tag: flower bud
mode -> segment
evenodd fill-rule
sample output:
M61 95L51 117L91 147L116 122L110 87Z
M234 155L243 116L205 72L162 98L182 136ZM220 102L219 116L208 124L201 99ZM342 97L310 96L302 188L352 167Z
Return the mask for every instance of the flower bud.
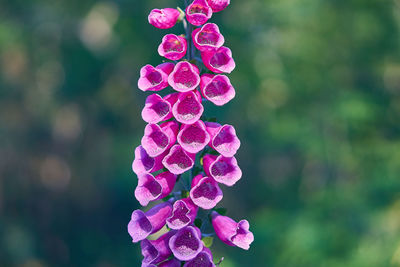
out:
M165 29L172 28L176 23L180 15L180 13L177 9L169 8L165 8L163 9L153 9L150 13L148 17L148 19L149 23L156 27L161 29Z

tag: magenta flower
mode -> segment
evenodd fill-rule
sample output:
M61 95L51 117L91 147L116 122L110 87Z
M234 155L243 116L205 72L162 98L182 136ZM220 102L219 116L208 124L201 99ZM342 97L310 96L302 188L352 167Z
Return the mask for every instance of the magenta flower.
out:
M185 151L180 145L174 145L170 150L169 154L165 156L162 162L165 168L166 168L172 173L178 175L183 173L192 168L194 164L195 154L190 153Z
M235 63L232 57L232 53L230 49L224 46L221 46L221 47L213 51L206 51L201 53L201 55L204 65L210 70L216 73L230 73L234 70L235 66Z
M221 106L227 103L235 97L235 90L231 84L229 78L224 75L214 75L205 73L201 77L200 87L202 94L206 99L210 101L216 105Z
M199 28L195 29L192 33L192 37L195 47L201 51L212 51L216 49L217 49L223 45L225 40L224 39L223 35L221 34L217 25L213 23L208 23Z
M138 182L134 195L142 206L161 199L169 200L155 206L146 212L135 210L128 225L128 231L134 243L140 241L143 255L142 267L215 267L211 251L203 245L201 232L195 225L203 224L205 217L212 218L212 224L218 237L229 245L248 249L254 238L247 221L243 220L237 223L229 217L222 216L212 210L224 197L219 183L232 187L241 178L242 173L234 156L241 145L233 126L216 123L204 113L203 101L209 101L218 106L222 106L234 98L236 93L228 77L222 73L231 73L235 67L231 50L224 46L225 39L216 24L207 22L214 12L218 12L230 5L230 0L185 0L185 16L180 8L175 9L169 8L152 10L149 16L149 22L156 27L165 29L173 27L178 20L183 20L185 35L168 34L163 37L157 53L166 58L177 62L161 64L155 67L147 65L141 69L138 84L139 89L143 91L160 91L169 85L177 92L166 94L159 93L148 96L142 111L142 118L147 124L140 145L135 150L135 157L132 163L132 170L137 174ZM148 236L160 230L166 223L169 231L155 240L146 239ZM173 190L178 179L182 182L183 187L181 191ZM185 186L188 178L192 184L188 193ZM207 210L199 213L199 208ZM200 166L195 165L199 160ZM203 236L213 235L208 233Z
M204 170L208 176L213 178L216 182L222 183L228 186L232 186L242 177L242 172L238 165L235 157L225 157L222 155L217 156L215 155L205 155L203 158L203 164Z
M167 259L172 253L172 252L169 247L168 243L170 239L175 233L177 231L170 231L164 234L156 240L149 240L145 239L141 241L141 248L142 254L144 258L142 262L142 267L143 265L147 266L151 264L157 264Z
M135 150L135 156L134 160L132 164L132 168L133 172L137 174L146 173L150 173L155 172L163 168L162 161L165 155L163 154L160 155L154 158L149 156L144 148L140 145Z
M140 73L140 77L138 81L138 86L140 90L145 91L160 91L168 86L168 77L174 68L174 63L164 63L154 67L150 65L147 65L141 68Z
M230 4L230 0L207 0L208 3L211 8L212 8L213 12L219 12L223 10Z
M193 25L198 26L202 25L207 22L207 20L211 18L212 14L213 13L211 8L206 1L207 0L194 0L186 9L186 17L189 23Z
M206 130L206 126L200 119L194 123L189 125L190 124L184 124L182 125L177 137L177 140L184 150L191 153L197 153L202 150L203 150L206 145L210 142L210 136Z
M142 206L147 206L149 202L154 200L161 199L165 197L171 193L174 187L177 176L169 172L164 172L159 174L154 177L151 173L143 173L138 175L138 185L135 190L135 196L136 198Z
M193 178L192 187L190 191L190 197L195 204L200 207L204 209L210 209L214 208L223 197L223 193L218 184L213 178L208 177L204 177L200 174Z
M132 213L130 221L128 225L128 231L132 238L132 242L137 242L142 240L146 238L150 235L160 230L165 224L167 219L171 214L172 210L172 206L170 202L164 202L155 206L146 212L140 210L136 210Z
M211 137L211 142L210 140L209 146L211 147L221 154L226 157L233 157L236 153L240 146L240 141L237 136L234 127L230 125L225 125L221 126L220 124L212 122L206 122L207 130Z
M142 117L145 122L150 123L157 123L170 119L172 116L172 106L169 101L163 99L160 95L156 94L152 94L147 97L145 104L145 106L142 111Z
M212 224L217 235L222 241L228 245L233 246L237 246L243 249L248 250L251 244L254 240L253 233L249 231L249 224L247 220L242 220L237 223L232 219L226 216L223 216L214 211L212 213Z
M176 23L180 15L180 12L176 9L170 8L166 8L164 9L153 9L150 13L148 17L148 19L149 23L158 28L163 29L167 29L173 27Z
M198 208L192 201L190 198L185 198L176 201L173 206L172 214L167 220L167 224L169 228L178 230L193 223L195 219L197 214Z
M178 134L179 126L177 122L173 121L169 121L164 123L160 126L156 124L148 124L145 128L144 135L141 141L142 146L146 151L149 156L154 157L159 156L175 143L176 139L176 135Z
M173 255L178 259L182 261L186 261L190 260L194 258L201 252L203 248L203 244L201 240L201 234L199 229L195 227L191 226L187 226L187 227L180 229L175 235L170 238L169 242L169 246L172 251Z
M180 94L177 101L172 108L173 115L178 122L185 124L192 124L199 120L202 115L204 111L204 107L201 103L201 94L197 91L191 91L189 92Z
M174 89L179 92L188 92L194 90L200 83L199 69L195 65L190 63L186 61L181 61L175 65L174 69L168 77L168 82L170 86Z
M168 34L163 37L163 38L161 43L158 48L158 53L162 56L168 59L173 60L178 60L184 57L186 53L187 49L187 43L185 38L181 36L179 36L172 34Z
M184 267L215 267L215 265L213 262L213 257L211 252L208 248L204 247L202 251L194 258L191 260L186 262L183 266Z

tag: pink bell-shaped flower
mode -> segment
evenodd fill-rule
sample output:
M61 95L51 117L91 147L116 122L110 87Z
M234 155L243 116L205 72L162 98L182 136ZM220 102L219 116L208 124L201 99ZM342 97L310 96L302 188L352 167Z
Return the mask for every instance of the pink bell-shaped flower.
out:
M232 53L230 49L224 46L221 46L221 47L215 50L211 51L205 51L201 53L201 55L204 65L210 70L216 73L230 73L234 70L235 66L235 62L232 57Z
M225 40L224 39L223 35L221 34L217 25L213 23L208 23L199 28L195 29L192 33L192 39L195 46L195 47L201 51L211 51L219 48L223 45Z
M188 92L194 90L200 83L199 69L195 65L190 63L186 61L181 61L175 65L173 70L168 77L168 82L170 86L174 89L179 92Z
M203 164L204 170L208 176L212 178L219 183L222 183L228 186L232 186L242 177L242 172L238 165L235 157L225 157L222 155L217 156L215 155L205 155L203 158Z
M175 121L170 121L164 123L160 125L154 124L148 124L145 128L144 135L141 141L142 146L146 151L149 156L154 157L158 156L162 154L170 147L176 142L176 137L178 133L179 128L179 124Z
M143 173L138 175L138 184L135 190L135 196L136 198L142 206L147 206L149 202L156 200L161 199L165 197L171 193L174 187L177 177L177 176L169 172L164 172L159 174L154 177L151 173Z
M198 26L202 25L208 21L211 17L213 12L211 8L208 4L206 0L194 0L186 9L186 17L189 23L193 25Z
M232 219L226 216L223 216L214 211L212 213L212 224L217 236L226 244L232 246L236 246L241 248L247 250L249 249L250 245L254 240L253 233L249 231L249 224L247 220L242 220L237 223Z
M190 124L183 124L177 136L177 140L184 150L191 153L197 153L203 149L208 144L210 140L210 136L206 130L205 124L200 119L194 123L189 125Z
M156 94L152 94L147 97L145 104L145 106L142 111L142 117L145 122L149 123L153 123L153 124L170 119L172 116L172 105L167 100L163 99L160 95Z
M202 101L200 93L196 90L197 91L192 91L185 93L180 94L177 101L172 108L173 115L178 122L185 124L192 124L199 120L202 115L204 111L204 108L200 101Z
M207 130L211 137L211 142L210 140L209 146L211 147L221 154L226 157L233 157L236 153L240 146L240 141L237 136L234 127L230 125L226 124L222 126L220 124L212 122L205 122Z
M128 231L132 238L132 242L137 242L142 240L146 238L150 235L160 230L165 224L168 217L170 217L172 210L172 204L169 202L164 202L155 206L146 212L140 210L136 210L132 213L130 221L128 225Z
M195 156L196 155L185 151L180 145L174 145L170 150L168 154L164 158L162 162L165 168L167 168L170 172L175 174L178 175L183 173L192 168L194 164Z
M180 12L176 9L170 8L165 8L163 9L153 9L150 13L148 17L148 19L149 23L156 27L161 29L165 29L172 28L176 23L180 16Z
M172 214L167 220L167 224L171 229L175 229L177 230L189 225L193 223L196 217L198 211L198 207L194 204L190 198L182 198L184 199L177 200L173 205L173 209Z
M173 60L178 60L184 57L186 53L187 49L187 43L185 38L181 36L179 36L172 34L168 34L163 37L163 38L161 43L158 48L158 53L162 56L168 59Z
M132 168L133 172L137 174L137 175L143 173L150 173L155 172L163 168L162 161L163 157L164 158L165 154L162 154L154 158L149 156L144 148L140 145L135 150L135 157L132 164Z
M200 86L202 94L206 99L218 106L221 106L227 103L235 97L235 90L231 84L229 79L226 75L222 75L202 74L201 79Z
M192 183L192 187L189 194L193 202L198 206L204 209L210 209L214 208L223 197L223 193L218 184L213 178L209 177L204 177L200 174L193 178Z
M201 240L201 235L200 230L196 227L191 226L187 226L179 230L175 235L170 238L169 242L169 246L174 256L178 259L182 261L186 261L190 260L194 258L202 251L204 246Z
M143 91L160 91L168 86L168 77L174 68L174 63L162 63L156 67L150 66L152 65L147 65L141 68L140 73L140 77L138 81L138 88Z

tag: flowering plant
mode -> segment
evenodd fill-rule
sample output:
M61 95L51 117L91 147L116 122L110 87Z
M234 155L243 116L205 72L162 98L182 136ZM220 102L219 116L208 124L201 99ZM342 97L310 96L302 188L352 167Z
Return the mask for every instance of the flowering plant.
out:
M221 11L230 4L229 0L195 0L190 3L185 0L185 10L168 8L151 10L149 17L149 23L160 29L169 29L181 20L185 29L185 35L168 34L163 37L158 49L160 56L172 61L163 63L155 67L147 65L141 69L138 84L139 89L143 91L161 91L170 86L172 91L162 96L156 93L148 95L142 113L142 118L147 123L141 143L136 149L132 168L138 177L138 184L135 190L135 197L143 207L153 201L163 200L145 212L138 210L133 211L127 230L135 243L140 241L143 257L142 266L217 266L221 261L215 263L209 247L214 234L206 233L207 227L213 230L222 242L247 250L254 239L247 220L236 221L223 215L225 209L215 208L224 196L220 185L232 186L241 178L242 173L234 156L241 144L232 125L218 123L213 119L208 119L203 115L204 109L202 102L209 101L218 106L224 105L235 97L235 90L227 76L223 74L234 70L235 64L231 50L224 46L225 40L217 24L207 22L215 12ZM155 238L148 237L156 233Z

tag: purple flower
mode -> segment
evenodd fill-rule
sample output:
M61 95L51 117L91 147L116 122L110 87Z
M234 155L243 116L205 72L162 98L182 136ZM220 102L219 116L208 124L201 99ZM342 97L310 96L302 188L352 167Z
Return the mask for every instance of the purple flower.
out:
M201 53L201 55L204 65L210 70L216 73L230 73L234 70L235 66L235 63L232 57L232 53L230 49L224 46L212 51L205 51Z
M177 140L184 150L191 153L197 153L202 150L203 150L206 145L210 142L210 136L206 130L205 124L200 119L194 123L189 125L190 124L184 124L182 125L177 137Z
M203 248L203 244L201 240L201 234L199 229L195 227L191 226L187 226L187 227L180 229L174 236L170 238L169 242L169 246L172 251L173 255L178 259L182 261L186 261L190 260L194 258L201 252Z
M213 178L209 177L204 177L200 174L193 178L192 183L192 187L190 191L190 197L195 204L200 207L204 209L210 209L214 208L223 197L223 193L218 184Z
M158 28L163 29L167 29L173 27L176 23L180 15L180 12L176 9L170 8L166 8L164 9L153 9L150 13L148 17L148 19L149 23Z
M176 201L173 206L172 214L167 220L167 224L171 229L175 229L177 230L189 225L193 223L195 219L197 214L198 208L192 201L190 198L185 198Z
M185 38L181 36L179 36L172 34L168 34L163 37L163 38L161 43L158 48L158 53L162 56L168 59L173 60L178 60L184 57L186 53L187 49L187 43Z
M150 65L147 65L141 68L140 73L140 77L138 81L138 88L143 91L160 91L168 86L168 76L172 71L174 67L174 63L164 63L154 67Z
M176 175L181 174L192 168L194 164L195 155L185 151L180 145L174 145L170 150L169 154L165 156L162 162L165 168L167 168L171 173L176 174Z
M169 202L164 202L155 206L146 212L140 210L136 210L132 213L130 221L128 225L128 231L132 238L132 242L137 242L142 240L146 238L150 235L160 230L165 224L167 218L171 215L172 209L172 204Z
M212 122L205 122L207 130L211 137L211 142L210 140L209 146L211 147L221 154L226 157L233 157L236 153L240 146L240 141L237 136L234 127L226 124L222 126L220 124Z
M172 111L173 115L178 122L186 124L192 124L199 120L204 111L204 107L201 103L201 97L200 93L196 90L197 91L192 91L185 93L181 93L178 98L177 102L173 105Z
M222 75L202 74L201 79L200 86L202 94L206 99L210 101L216 105L221 106L227 103L235 97L235 90L231 84L229 79L226 75Z
M213 13L211 8L205 0L194 0L186 9L186 17L189 23L193 24L191 25L199 26L207 22L207 20L211 18L212 14Z
M168 82L170 86L174 89L179 92L188 92L194 90L200 83L199 69L195 65L190 63L186 61L181 61L175 65L173 70L168 77Z
M153 123L153 124L170 119L172 117L172 113L171 111L172 107L170 103L159 95L157 94L152 94L147 97L145 104L145 106L142 111L142 117L145 122L149 123Z
M163 153L176 142L176 136L178 132L179 128L178 122L173 121L169 121L171 122L166 122L160 125L154 124L148 124L145 128L144 135L141 141L143 148L145 149L149 156L154 157L161 155Z
M169 172L163 172L154 177L151 173L143 173L138 175L138 185L135 190L135 196L136 198L142 206L147 206L150 201L152 201L163 198L170 194L174 187L177 176Z
M232 186L242 177L242 172L238 165L235 157L225 157L222 155L217 156L215 155L205 155L203 158L203 164L204 170L208 176L212 177L215 180L220 183L222 183L228 186Z
M162 154L154 158L149 156L144 148L140 145L135 150L135 156L134 160L132 164L132 169L136 174L147 173L155 172L163 168L162 161L163 157L164 158L165 154Z
M211 51L216 49L220 47L224 44L224 38L222 34L221 34L217 25L213 23L208 23L199 28L195 29L192 33L192 37L195 47L201 51Z
M215 267L215 264L213 263L213 259L211 251L208 248L204 247L202 251L194 258L191 260L186 262L183 267Z
M167 259L172 253L172 252L169 247L168 243L170 239L175 233L177 231L170 231L164 234L156 240L149 240L145 239L141 241L141 248L142 254L144 258L142 262L142 265L146 265L147 266L151 264L157 264Z
M211 8L212 8L213 12L219 12L223 10L230 4L230 0L207 0L208 3Z
M243 249L248 250L251 244L254 240L253 234L249 230L249 224L247 220L242 220L237 223L232 219L226 216L223 216L214 211L212 213L212 224L217 235L222 241L228 245L233 246L237 246Z

